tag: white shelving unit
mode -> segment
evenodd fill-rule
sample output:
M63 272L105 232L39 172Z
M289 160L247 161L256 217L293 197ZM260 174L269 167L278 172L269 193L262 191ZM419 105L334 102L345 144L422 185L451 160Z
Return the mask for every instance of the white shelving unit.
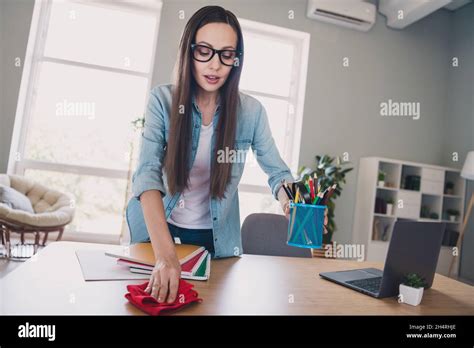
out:
M460 175L460 171L453 168L432 165L377 157L366 157L360 159L358 176L358 182L353 234L356 243L365 244L367 261L384 261L388 250L388 246L395 221L399 220L426 221L436 223L446 223L446 229L437 269L438 273L447 275L452 258L452 250L454 246L449 246L449 235L452 239L455 234L448 231L455 231L459 233L462 223L465 197L465 181ZM460 212L455 221L450 220L447 213L448 209ZM378 175L380 171L385 173L384 186L379 185ZM388 201L393 201L393 211L388 213L384 207ZM458 266L457 261L453 275L457 276ZM447 191L449 185L454 188Z

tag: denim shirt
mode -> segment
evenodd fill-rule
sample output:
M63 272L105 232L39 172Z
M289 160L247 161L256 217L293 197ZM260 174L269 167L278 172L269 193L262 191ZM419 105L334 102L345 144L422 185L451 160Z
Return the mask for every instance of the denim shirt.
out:
M139 199L141 194L148 190L158 190L162 192L166 219L170 216L180 199L181 193L171 195L167 193L167 184L166 175L162 169L168 138L170 123L170 114L172 98L172 84L155 86L151 91L145 116L145 122L141 140L140 154L137 168L132 177L132 186L133 196ZM271 133L266 112L262 104L252 96L239 92L240 104L237 113L237 121L235 145L235 149L247 151L251 147L261 168L268 176L268 183L276 200L282 179L292 182L293 178L289 169L280 156ZM227 186L224 199L210 198L210 211L213 227L213 233L215 253L214 257L219 258L242 255L243 251L241 238L238 187L244 169L245 161L232 162L231 179ZM199 139L202 120L202 115L193 96L193 107L192 114L193 124L192 137L191 168L195 159ZM211 159L214 153L215 141L215 129L221 116L220 107L218 106L213 117L213 123L214 131L211 142Z

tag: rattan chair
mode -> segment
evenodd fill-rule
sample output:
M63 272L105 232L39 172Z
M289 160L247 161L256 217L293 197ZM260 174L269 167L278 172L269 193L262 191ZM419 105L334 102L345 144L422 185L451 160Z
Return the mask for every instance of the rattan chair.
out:
M57 240L61 240L65 227L73 220L74 214L74 208L71 202L72 196L69 194L50 189L43 185L22 176L14 175L0 174L0 185L9 186L27 197L30 201L33 207L34 213L29 212L12 208L8 205L0 202L0 229L1 241L6 249L6 257L11 259L11 243L10 241L12 233L16 233L20 234L20 245L25 245L25 234L30 233L34 234L34 253L36 253L40 244L41 233L44 234L42 244L44 246L48 238L49 233L54 232L58 232Z

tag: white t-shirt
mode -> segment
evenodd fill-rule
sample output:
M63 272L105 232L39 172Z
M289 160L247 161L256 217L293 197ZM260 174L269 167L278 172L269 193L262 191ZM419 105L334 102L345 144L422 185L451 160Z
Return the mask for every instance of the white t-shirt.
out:
M209 202L210 194L210 174L211 158L210 154L211 146L211 142L213 131L213 122L206 126L202 125L201 128L196 157L190 172L188 189L185 189L167 221L174 225L185 228L194 229L210 229L213 227L210 213L210 206Z

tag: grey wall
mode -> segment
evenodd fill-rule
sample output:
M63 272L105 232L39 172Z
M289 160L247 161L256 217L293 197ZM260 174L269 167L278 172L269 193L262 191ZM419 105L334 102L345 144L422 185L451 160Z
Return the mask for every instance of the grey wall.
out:
M3 130L3 124L2 120L3 110L3 90L4 88L2 83L0 82L0 172L4 170L3 163L5 156L4 152L3 154L4 140L3 140L6 136L6 130ZM4 54L3 52L5 48L4 41L4 27L3 29L4 23L3 17L4 11L4 5L0 0L0 81L5 81L4 80L3 71L3 63L4 57L3 59Z
M0 78L0 164L0 172L6 172L8 163L11 139L13 128L24 60L34 4L34 0L0 0ZM16 68L15 63L15 57L21 58L21 66Z
M459 58L460 65L456 68L449 67L446 115L444 126L445 130L443 160L444 164L461 168L467 152L474 150L474 23L474 3L459 11L454 13L450 49L452 55ZM461 277L474 281L474 240L474 211L466 228L461 258L461 266L460 273ZM466 194L466 206L469 202L469 199L474 192L474 182L468 182ZM452 152L459 152L459 162L452 162Z
M473 66L474 62L474 3L473 3L454 13L450 38L450 57L457 57L459 60L459 67L453 67L450 62L448 66L446 116L444 120L444 132L445 132L442 161L445 165L458 167L461 168L467 152L474 149L474 70ZM452 159L452 152L459 152L459 161L455 163Z
M455 87L457 79L448 68L453 42L457 42L460 50L465 45L461 39L453 39L453 35L459 35L466 24L459 24L460 30L453 24L459 20L467 23L467 17L471 16L473 4L454 13L442 10L400 31L386 28L384 16L378 15L376 26L368 33L354 31L310 20L305 17L306 0L241 0L205 1L165 0L161 22L153 84L169 83L174 64L180 36L186 22L197 9L207 4L219 4L232 11L239 17L308 32L311 34L310 53L300 159L300 164L312 165L316 154L339 155L348 151L351 161L356 168L361 156L380 156L436 164L445 163L451 140L448 134L455 134L464 154L470 146L467 131L469 119L456 113L464 113L454 108L448 113L449 80L451 85ZM31 15L33 1L25 1L15 6L7 1L5 26L16 31L4 43L7 48L6 61L24 52ZM6 113L2 111L0 169L6 170L9 143L21 73L4 62L1 67L7 74L4 85L9 86L9 94L5 100ZM337 202L336 219L339 228L335 235L337 242L349 242L352 238L352 226L356 186L357 169L349 177L342 196ZM421 103L421 119L416 121L410 119L384 118L379 115L379 104L389 99L396 101L413 101ZM451 131L446 132L446 126L451 120L455 112L457 119ZM350 68L342 68L342 57L350 57ZM185 20L178 20L178 10L185 10ZM288 19L288 10L294 10L295 20ZM473 99L458 94L459 99ZM472 110L472 106L466 105L466 110ZM316 131L319 138L313 138Z

